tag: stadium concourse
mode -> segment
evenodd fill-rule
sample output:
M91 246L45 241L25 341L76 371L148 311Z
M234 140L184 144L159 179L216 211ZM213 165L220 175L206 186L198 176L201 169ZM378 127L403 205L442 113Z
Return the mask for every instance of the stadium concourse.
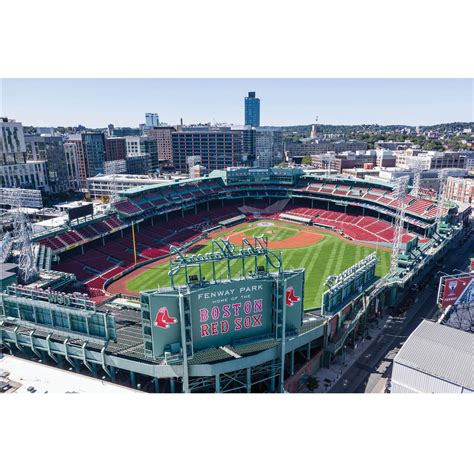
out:
M289 387L296 391L299 381L291 378L307 365L313 369L328 364L359 334L364 336L366 320L380 316L385 306L394 304L418 280L461 238L468 216L461 214L455 204L448 202L440 209L433 197L407 194L402 203L391 185L355 179L316 176L299 169L232 168L195 179L183 179L122 191L107 213L78 219L75 225L64 226L34 237L42 255L50 254L53 264L45 273L68 276L58 288L66 295L83 295L73 303L77 307L86 304L95 326L91 326L83 312L71 315L67 296L51 302L51 294L36 284L34 291L14 286L0 295L4 301L0 330L6 349L12 352L21 351L58 365L69 364L77 370L118 380L129 375L130 385L151 391L281 391ZM185 301L176 306L176 315L168 317L169 335L181 324L183 339L172 339L165 349L150 320L150 308L165 290L142 292L140 298L113 293L114 282L155 262L170 262L171 245L175 261L187 265L211 237L228 231L243 223L254 223L263 219L286 224L305 233L333 236L363 248L376 247L377 254L364 253L349 269L341 267L341 276L319 282L325 296L318 305L303 314L304 300L311 281L296 269L284 267L272 249L272 237L268 248L257 239L240 251L215 242L218 252L201 254L199 259L230 267L245 257L250 261L265 258L265 265L256 265L252 272L236 279L262 281L262 296L255 290L254 301L265 301L270 307L267 317L271 323L265 331L247 337L243 334L203 347L190 329L200 324L193 297L197 286L235 285L233 275L213 281L193 275L198 281L183 280L178 293L169 293L167 302L184 295ZM376 273L380 251L390 252L394 235L394 223L401 204L405 209L403 235L397 270L386 274ZM287 329L284 290L295 277L301 278L301 294L294 296L301 313ZM31 305L30 311L19 311L19 305ZM49 299L47 310L41 302ZM441 222L435 221L441 209ZM57 314L63 314L59 325ZM258 289L260 284L249 286Z

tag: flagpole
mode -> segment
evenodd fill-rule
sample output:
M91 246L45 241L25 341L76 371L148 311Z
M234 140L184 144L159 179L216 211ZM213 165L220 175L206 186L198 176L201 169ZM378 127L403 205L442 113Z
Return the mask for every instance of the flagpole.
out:
M133 244L134 260L134 265L138 264L137 263L136 246L135 234L134 229L134 222L132 222L132 240Z

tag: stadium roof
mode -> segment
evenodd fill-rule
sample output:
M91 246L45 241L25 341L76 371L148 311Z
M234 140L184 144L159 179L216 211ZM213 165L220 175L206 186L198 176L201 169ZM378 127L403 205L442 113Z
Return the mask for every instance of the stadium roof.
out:
M395 358L395 362L444 380L448 381L474 391L474 334L424 320L409 337Z
M163 179L162 182L146 185L140 185L124 190L120 190L119 193L120 196L130 196L139 193L147 191L151 191L155 189L159 189L161 187L166 187L172 185L179 185L193 183L197 182L201 182L205 180L214 179L213 177L209 176L205 176L197 178L187 178L182 175L179 175L174 178L168 179Z

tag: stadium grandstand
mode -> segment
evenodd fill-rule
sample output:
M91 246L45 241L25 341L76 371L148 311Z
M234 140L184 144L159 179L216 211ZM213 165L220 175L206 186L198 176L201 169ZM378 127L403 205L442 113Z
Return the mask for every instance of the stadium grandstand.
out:
M378 317L385 306L394 304L410 286L427 274L434 263L456 244L465 230L469 215L447 200L441 209L435 197L415 197L408 193L400 200L391 184L381 184L333 175L326 177L311 175L301 169L265 168L229 168L200 178L171 181L119 191L118 196L103 215L92 215L34 235L35 255L44 277L66 275L54 289L61 292L62 301L51 300L47 284L42 286L45 294L28 292L35 284L9 286L0 296L4 304L0 318L0 332L5 348L13 353L22 352L31 357L131 385L142 390L162 392L257 391L292 391L299 383L295 378L307 364L327 366L358 333L364 335L365 320ZM211 284L201 273L201 261L227 262L228 268L245 257L256 262L249 278L270 284L275 295L267 301L286 301L286 312L272 306L272 325L265 333L240 338L219 339L219 343L203 345L191 331L196 325L193 296L197 286L244 284L230 274ZM284 268L280 258L267 241L243 239L240 253L225 240L217 241L213 237L264 219L286 225L283 237L297 239L299 231L318 233L329 243L333 236L357 249L375 249L374 255L341 268L347 285L333 287L327 282L321 302L308 308L303 295L309 295L308 279L302 275L301 295L282 294L282 285L288 290L292 278L300 278L296 268ZM176 288L170 283L133 292L115 291L155 265L169 265L171 276L173 261L185 266L186 280ZM396 233L397 213L402 205L404 210L399 265L395 272L375 273L381 251L390 253ZM176 310L182 319L164 314L159 306L155 324L149 324L154 298L164 298L165 292L170 301L184 292L186 301ZM182 326L183 332L164 346L154 331L163 315L162 328ZM301 301L301 313L290 326L280 319ZM189 280L188 270L198 268L198 282ZM28 319L20 316L19 307L30 307ZM42 313L45 300L54 306L47 315ZM189 257L204 249L200 258ZM68 295L77 295L71 304ZM54 318L62 314L60 325Z

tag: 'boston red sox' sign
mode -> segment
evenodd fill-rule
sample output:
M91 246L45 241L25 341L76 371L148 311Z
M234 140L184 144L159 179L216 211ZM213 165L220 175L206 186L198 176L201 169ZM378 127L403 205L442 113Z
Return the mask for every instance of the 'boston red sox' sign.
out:
M145 343L150 346L154 357L160 357L173 346L180 346L182 336L181 325L182 317L190 315L190 327L193 351L232 344L245 339L267 335L271 338L275 333L275 319L277 304L279 308L285 307L287 330L298 329L302 322L304 297L303 293L304 283L304 272L300 270L284 271L280 276L279 288L284 288L283 292L277 293L276 275L269 274L263 278L252 278L191 286L181 291L183 300L183 315L180 314L179 295L175 289L142 292L141 296L144 325L144 334ZM281 294L280 298L273 298L277 294Z
M193 334L194 348L198 349L213 345L218 346L228 344L234 339L241 339L272 332L272 299L273 279L266 280L245 280L215 284L207 288L191 293L191 310L194 315L193 322Z

